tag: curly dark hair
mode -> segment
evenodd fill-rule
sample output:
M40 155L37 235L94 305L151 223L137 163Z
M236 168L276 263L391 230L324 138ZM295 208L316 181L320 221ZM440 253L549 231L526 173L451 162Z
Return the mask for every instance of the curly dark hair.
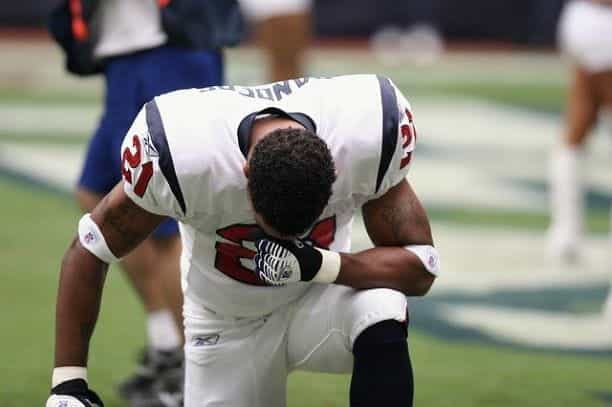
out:
M266 223L282 234L289 235L298 235L306 231L322 213L332 193L332 185L336 179L334 163L330 151L325 142L307 129L283 128L272 131L255 145L249 161L248 187L254 208L264 219Z

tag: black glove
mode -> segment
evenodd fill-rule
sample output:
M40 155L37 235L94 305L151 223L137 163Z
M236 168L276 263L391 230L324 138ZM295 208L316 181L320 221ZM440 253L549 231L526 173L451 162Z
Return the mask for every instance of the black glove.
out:
M316 248L308 242L299 239L289 240L281 240L266 235L257 237L254 244L258 252L254 258L256 273L261 280L271 285L284 285L291 282L318 280L318 275L322 268L326 269L325 276L320 282L333 282L338 273L340 265L340 256L336 253Z
M47 399L46 407L104 407L104 404L98 395L93 391L89 389L86 381L82 379L73 379L61 383L58 385L52 388L50 397Z

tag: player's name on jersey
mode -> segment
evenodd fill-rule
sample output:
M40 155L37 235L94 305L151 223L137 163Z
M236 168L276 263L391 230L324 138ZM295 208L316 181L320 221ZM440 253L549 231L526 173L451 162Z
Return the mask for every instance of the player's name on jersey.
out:
M328 77L307 77L303 78L298 78L290 80L282 81L254 87L230 85L220 86L214 86L200 89L201 92L220 91L232 91L246 97L262 99L273 101L279 101L285 97L291 95L294 90L301 88L307 84L312 79L332 79Z

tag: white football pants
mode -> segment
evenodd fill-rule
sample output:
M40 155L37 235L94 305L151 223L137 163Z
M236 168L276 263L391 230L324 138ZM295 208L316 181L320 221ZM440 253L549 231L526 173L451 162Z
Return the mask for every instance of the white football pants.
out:
M367 327L387 319L406 321L406 297L399 292L387 289L356 290L339 285L313 284L301 298L267 315L257 318L231 318L220 316L186 298L184 308L186 341L185 348L186 366L185 407L217 407L221 406L242 407L281 407L286 405L286 385L288 373L295 369L336 373L351 372L353 363L352 346L357 336Z

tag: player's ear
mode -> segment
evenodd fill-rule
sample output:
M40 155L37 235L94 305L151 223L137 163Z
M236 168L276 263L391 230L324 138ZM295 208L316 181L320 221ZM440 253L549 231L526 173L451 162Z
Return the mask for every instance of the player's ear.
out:
M248 179L249 177L249 168L248 161L244 164L243 168L243 172L246 178Z

